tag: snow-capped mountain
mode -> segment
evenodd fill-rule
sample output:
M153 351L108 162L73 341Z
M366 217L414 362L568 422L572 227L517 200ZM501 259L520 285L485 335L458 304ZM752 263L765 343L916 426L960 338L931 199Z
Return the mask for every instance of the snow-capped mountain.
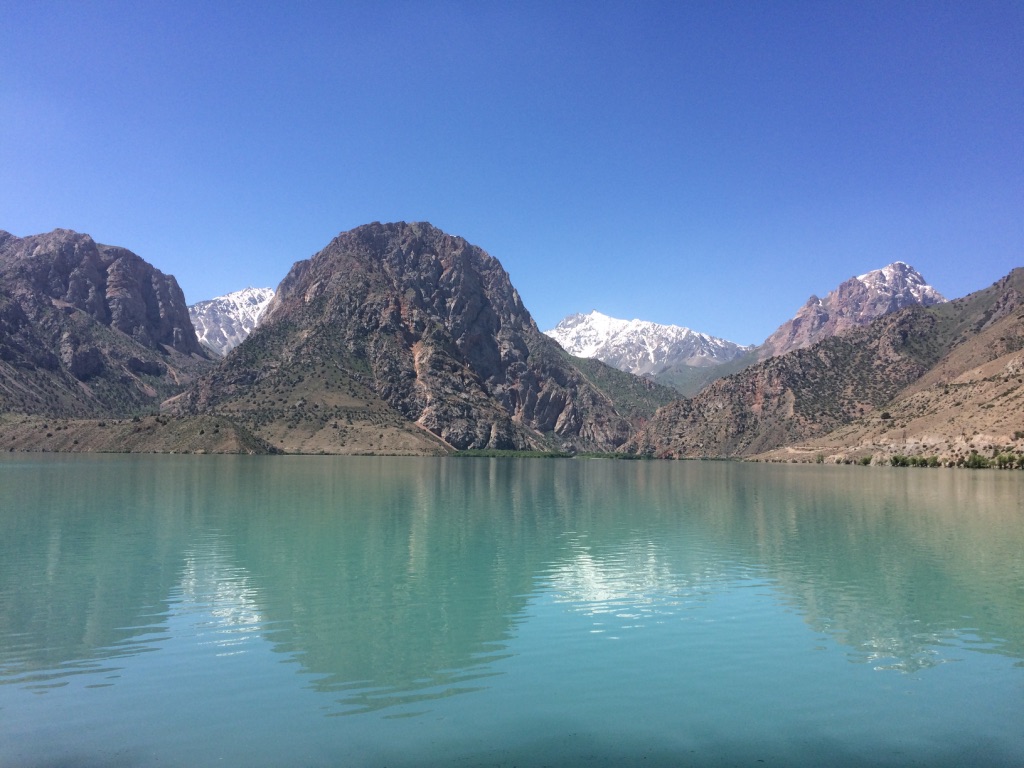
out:
M796 349L806 347L824 338L845 332L856 327L866 325L881 316L915 304L927 306L945 302L945 298L912 267L902 262L897 261L886 266L846 280L823 298L812 296L793 318L782 325L761 346L761 357L777 356Z
M244 340L255 327L274 295L274 290L270 288L255 288L249 287L242 290L191 305L188 309L194 327L200 342L221 355L225 355Z
M876 295L890 297L890 301L899 308L915 303L927 306L948 301L937 290L926 282L923 276L912 267L898 260L882 268L857 276L855 279Z
M592 310L589 314L576 314L566 317L554 328L545 332L571 354L579 357L596 358L618 369L639 375L652 376L670 367L681 365L696 367L716 366L734 359L752 349L680 326L659 324L647 321L617 319Z

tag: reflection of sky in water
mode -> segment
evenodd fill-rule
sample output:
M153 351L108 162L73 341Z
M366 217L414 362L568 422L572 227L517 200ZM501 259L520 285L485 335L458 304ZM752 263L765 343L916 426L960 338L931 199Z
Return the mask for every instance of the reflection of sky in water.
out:
M673 571L654 542L632 541L614 553L596 554L580 537L569 542L569 553L550 567L544 578L556 602L565 604L573 611L603 619L594 626L603 627L606 620L618 619L621 628L636 628L651 620L661 621L685 608L697 606L723 577L720 571L709 568L702 572L682 574ZM605 627L591 631L604 633Z
M226 548L217 536L208 534L199 546L185 552L180 588L176 595L172 595L173 613L194 616L196 638L199 643L212 643L224 654L245 652L247 643L260 635L263 625L263 617L259 608L257 592L247 571L231 563L226 553Z
M736 563L713 566L707 553L700 553L695 568L683 573L674 569L672 553L652 541L633 540L614 550L596 554L583 537L570 537L567 544L568 552L548 569L543 580L555 603L565 605L570 611L595 618L591 634L640 629L672 619L695 619L694 611L706 607L711 597L732 591L753 588L778 603L789 605L810 621L801 605L770 579L763 578L762 569ZM976 651L991 647L974 639L970 632L925 630L917 620L903 616L888 616L875 613L873 626L843 626L841 622L814 620L814 627L847 648L847 658L854 663L865 663L880 671L914 672L954 660L955 649L970 646ZM857 615L857 599L848 593L838 603L853 602L841 611L847 619ZM713 612L705 612L701 621L720 620Z

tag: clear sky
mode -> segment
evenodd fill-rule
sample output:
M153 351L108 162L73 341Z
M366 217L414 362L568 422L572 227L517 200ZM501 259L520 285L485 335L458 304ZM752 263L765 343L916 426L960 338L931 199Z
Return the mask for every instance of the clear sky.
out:
M679 324L743 343L759 343L814 293L823 294L845 279L896 260L907 261L950 298L984 287L1024 262L1024 2L926 0L597 2L426 2L60 2L0 0L0 227L22 237L62 227L89 233L100 242L125 246L178 279L190 303L251 285L276 287L294 261L310 257L340 232L371 221L424 220L479 245L501 261L542 329L570 313L597 309L614 316Z

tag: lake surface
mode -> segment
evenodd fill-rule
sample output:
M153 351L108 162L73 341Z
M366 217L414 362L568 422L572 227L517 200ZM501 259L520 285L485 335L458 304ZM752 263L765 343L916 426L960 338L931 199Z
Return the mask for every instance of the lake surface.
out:
M694 462L296 457L19 456L0 461L0 766L127 766L897 766L1024 765L1024 473Z

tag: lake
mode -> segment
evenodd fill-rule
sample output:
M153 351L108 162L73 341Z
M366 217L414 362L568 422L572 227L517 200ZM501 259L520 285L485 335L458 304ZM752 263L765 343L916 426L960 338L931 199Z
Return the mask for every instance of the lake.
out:
M0 461L0 764L7 768L125 766L895 766L1024 765L1024 472L649 461L294 457L20 455Z

